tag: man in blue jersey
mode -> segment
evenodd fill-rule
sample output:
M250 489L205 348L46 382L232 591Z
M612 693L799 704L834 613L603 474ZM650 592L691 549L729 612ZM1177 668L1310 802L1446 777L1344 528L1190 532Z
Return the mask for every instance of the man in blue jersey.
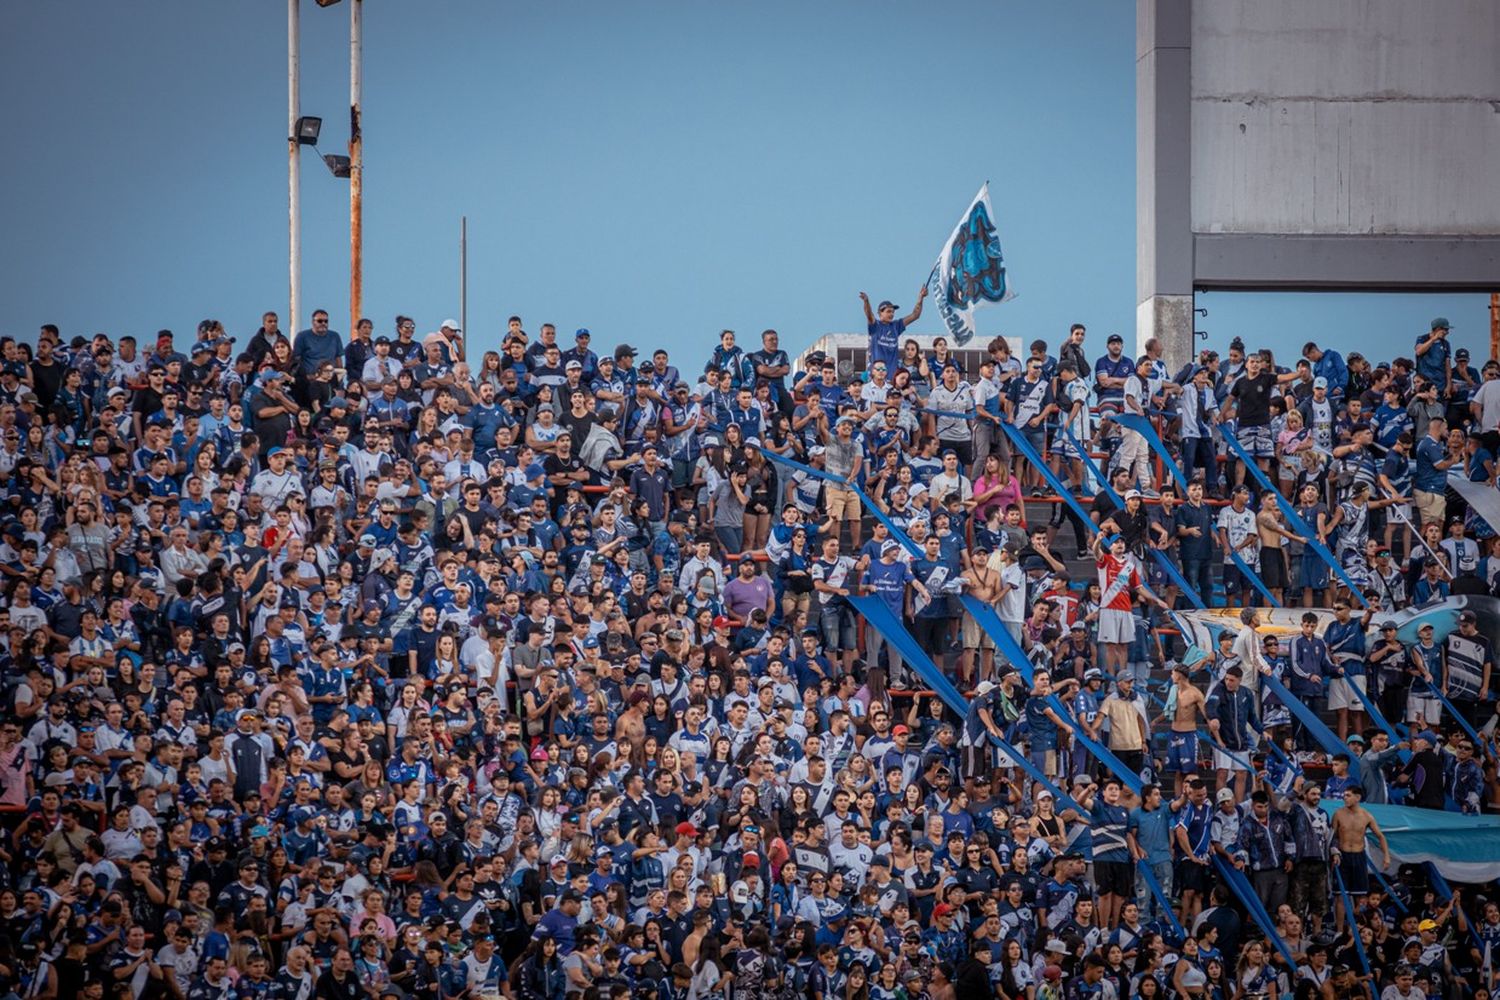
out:
M1212 870L1210 866L1212 807L1208 801L1207 783L1195 778L1188 782L1187 800L1177 814L1173 829L1174 844L1176 849L1176 865L1174 881L1181 891L1179 919L1184 926L1191 927L1202 907L1204 897L1212 884Z
M1135 880L1127 837L1131 806L1135 804L1135 796L1123 789L1119 779L1109 775L1100 785L1084 794L1079 803L1089 814L1092 822L1094 879L1099 896L1098 923L1107 930L1116 927L1124 902L1133 897Z
M889 371L895 371L900 355L899 339L909 326L917 321L921 315L923 302L928 291L925 283L918 293L917 301L911 313L903 319L896 319L897 307L887 300L881 302L873 311L868 296L864 291L859 293L865 313L869 338L867 364L867 370L878 361L885 363Z
M893 539L887 539L881 543L879 559L871 562L865 569L863 586L881 599L897 621L903 620L906 586L913 585L923 600L931 602L931 597L923 583L915 578L909 562L901 557L901 543ZM868 627L865 634L866 644L866 663L871 666L878 666L881 649L885 650L889 666L888 679L892 687L901 688L905 686L905 667L899 651L877 630Z

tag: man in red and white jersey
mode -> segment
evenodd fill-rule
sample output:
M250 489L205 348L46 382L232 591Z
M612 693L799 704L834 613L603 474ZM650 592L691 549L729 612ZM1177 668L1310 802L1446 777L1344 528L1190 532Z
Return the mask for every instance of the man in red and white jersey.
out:
M1134 599L1136 594L1166 609L1165 603L1145 589L1136 560L1128 553L1125 540L1117 534L1109 541L1109 552L1104 549L1104 537L1102 533L1095 536L1094 542L1101 592L1098 640L1104 647L1104 666L1111 675L1117 675L1126 667L1129 647L1135 637Z

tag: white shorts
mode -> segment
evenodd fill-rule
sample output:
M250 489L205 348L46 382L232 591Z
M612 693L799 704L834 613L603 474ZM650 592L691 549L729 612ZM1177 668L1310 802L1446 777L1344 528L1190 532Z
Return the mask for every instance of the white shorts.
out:
M1250 772L1249 757L1251 751L1234 751L1232 757L1216 747L1213 750L1214 766L1215 770L1223 770L1233 772Z
M1329 710L1348 709L1363 709L1364 703L1351 687L1356 685L1361 693L1367 691L1365 676L1352 677L1338 677L1331 679L1328 690L1327 705Z
M1406 721L1413 721L1420 716L1426 724L1435 726L1440 719L1442 712L1442 703L1439 699L1422 697L1409 693L1406 708Z
M1100 610L1098 625L1098 642L1110 644L1128 644L1134 642L1136 636L1135 619L1132 612L1106 608Z

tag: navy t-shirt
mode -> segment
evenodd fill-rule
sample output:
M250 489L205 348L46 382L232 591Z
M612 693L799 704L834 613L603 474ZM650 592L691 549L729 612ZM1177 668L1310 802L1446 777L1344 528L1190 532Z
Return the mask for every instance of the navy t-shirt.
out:
M885 362L888 372L893 373L899 358L899 338L905 331L906 327L903 319L896 319L890 322L877 321L867 324L869 339L867 369L877 361Z

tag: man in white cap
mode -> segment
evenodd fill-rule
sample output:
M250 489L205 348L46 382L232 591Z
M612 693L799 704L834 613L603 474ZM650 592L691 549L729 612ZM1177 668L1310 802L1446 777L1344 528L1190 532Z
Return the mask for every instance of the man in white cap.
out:
M456 319L444 319L438 331L424 337L424 344L439 344L445 363L449 365L466 360L465 346L461 328Z

